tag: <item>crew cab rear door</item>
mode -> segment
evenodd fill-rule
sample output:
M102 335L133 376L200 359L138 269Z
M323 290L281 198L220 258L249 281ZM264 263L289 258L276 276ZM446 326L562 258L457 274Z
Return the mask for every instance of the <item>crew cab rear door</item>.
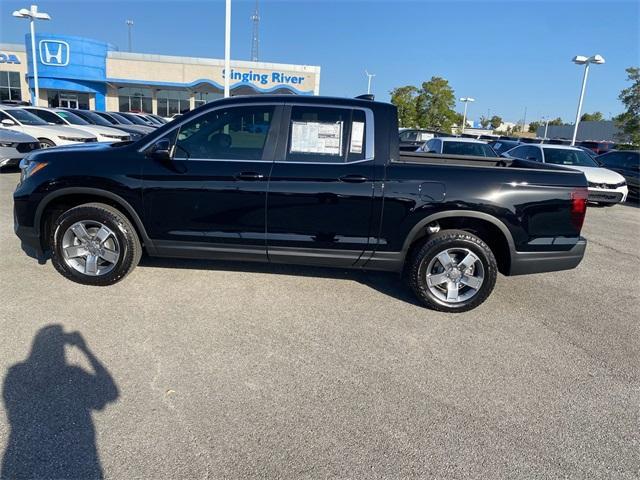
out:
M367 108L297 103L292 102L284 107L279 139L268 187L267 202L267 248L269 260L274 262L342 266L352 266L375 240L372 236L371 222L375 176L373 133L373 112Z

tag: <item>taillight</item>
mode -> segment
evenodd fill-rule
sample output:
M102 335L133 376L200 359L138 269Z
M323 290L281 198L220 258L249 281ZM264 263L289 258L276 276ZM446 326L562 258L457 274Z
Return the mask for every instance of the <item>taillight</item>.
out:
M586 213L587 205L588 192L587 188L580 188L571 192L571 206L570 210L571 214L571 220L578 233L581 231Z

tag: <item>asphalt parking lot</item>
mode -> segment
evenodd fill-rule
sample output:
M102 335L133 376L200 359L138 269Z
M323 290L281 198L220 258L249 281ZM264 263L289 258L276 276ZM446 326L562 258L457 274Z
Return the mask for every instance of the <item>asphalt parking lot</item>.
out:
M108 478L432 478L638 478L640 471L640 209L633 207L589 208L584 233L590 242L584 262L574 271L499 279L492 297L479 309L460 315L441 314L420 308L394 275L279 266L146 259L125 281L109 288L92 288L65 281L50 264L40 265L22 253L12 229L12 193L18 177L16 173L0 174L1 372L4 379L0 442L7 477L17 473L16 451L35 463L57 465L57 472L103 473ZM32 376L70 374L69 388L29 391ZM67 332L78 331L85 340L89 357L67 342L55 325ZM64 365L63 350L68 364L78 364L93 376Z

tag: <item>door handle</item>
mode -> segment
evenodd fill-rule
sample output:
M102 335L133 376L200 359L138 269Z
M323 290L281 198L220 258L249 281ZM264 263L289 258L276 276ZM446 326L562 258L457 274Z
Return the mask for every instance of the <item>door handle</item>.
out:
M260 174L256 172L242 172L235 175L234 178L238 180L247 181L255 181L260 180L264 178L264 175Z
M369 181L370 180L366 177L361 175L353 174L349 174L351 175L345 175L339 178L340 181L348 183L361 183Z

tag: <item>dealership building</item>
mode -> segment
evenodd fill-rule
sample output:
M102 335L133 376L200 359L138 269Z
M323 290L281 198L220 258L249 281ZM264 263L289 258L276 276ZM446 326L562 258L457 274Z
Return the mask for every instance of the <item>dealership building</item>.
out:
M37 34L35 44L39 86L38 106L79 108L112 111L139 111L168 116L188 110L223 96L225 76L224 60L215 59L121 52L115 46L101 41L73 36L46 34ZM253 95L266 93L319 95L320 66L295 65L231 60L230 71L230 95ZM34 90L30 35L26 34L25 44L0 44L0 101L13 100L33 101Z

